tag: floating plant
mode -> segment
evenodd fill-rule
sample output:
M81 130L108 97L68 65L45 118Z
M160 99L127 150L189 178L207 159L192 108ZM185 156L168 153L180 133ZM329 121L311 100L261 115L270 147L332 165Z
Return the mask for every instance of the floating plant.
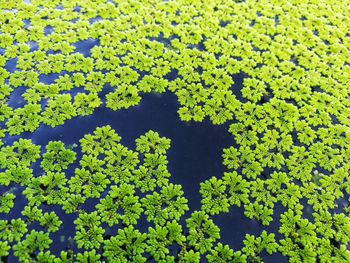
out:
M350 81L349 1L257 0L235 1L174 0L170 1L72 0L13 0L0 3L0 262L181 262L185 263L272 262L350 262L350 205L350 112L349 87ZM91 128L77 141L68 143L69 133L43 143L34 135L42 129L54 131L82 118L93 118L99 110L127 112L141 106L145 95L162 96L170 93L177 99L177 117L190 125L207 123L224 128L231 137L231 144L221 150L224 173L208 176L195 186L201 199L197 208L190 202L192 197L172 175L173 152L177 149L159 128L131 134L135 143L123 141L118 130L106 124ZM233 212L242 215L255 224L254 231L242 224L245 233L242 237L218 225L218 217L232 216ZM222 235L228 231L233 238L224 243ZM233 216L232 225L240 224ZM187 178L199 175L188 173Z

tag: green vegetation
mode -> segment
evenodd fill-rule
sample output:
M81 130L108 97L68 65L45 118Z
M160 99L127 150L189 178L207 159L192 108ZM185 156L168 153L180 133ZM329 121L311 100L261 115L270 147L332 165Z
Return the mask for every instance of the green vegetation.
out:
M234 1L210 1L192 0L153 1L15 0L0 2L0 243L0 263L13 255L21 262L200 262L269 262L270 256L279 252L291 262L350 262L350 221L349 217L350 187L350 115L349 82L350 76L349 1L258 0ZM72 147L61 141L52 141L40 146L29 136L44 124L53 128L75 118L91 115L101 107L116 111L140 105L143 94L172 92L178 100L178 116L183 121L201 122L208 119L214 125L226 124L233 143L222 151L222 162L226 169L223 175L217 174L200 183L201 206L195 211L189 205L182 187L173 181L168 169L170 140L152 130L135 139L134 150L121 145L121 137L108 125L96 129L83 137L77 147ZM233 239L241 249L235 251L220 240L220 229L215 223L217 214L226 215L235 208L261 228L258 234L247 233L244 240ZM66 250L56 254L51 252L56 236L65 225L61 213L69 214L75 229ZM79 43L86 40L96 42L86 55L77 51ZM267 231L273 223L276 233ZM20 95L24 100L13 102Z
M59 141L50 141L46 147L46 152L43 154L42 159L41 166L43 170L47 172L52 171L56 171L60 172L62 170L67 169L68 165L74 162L76 158L76 153L73 151L64 147L64 143L63 143Z

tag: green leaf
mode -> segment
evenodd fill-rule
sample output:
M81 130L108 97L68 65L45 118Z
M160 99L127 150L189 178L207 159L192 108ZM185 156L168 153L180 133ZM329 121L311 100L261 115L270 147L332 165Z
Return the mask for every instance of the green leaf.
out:
M85 213L87 212L80 213L78 219L75 220L74 223L76 227L76 232L74 238L77 244L77 248L92 249L98 249L101 245L103 241L103 236L102 236L105 231L100 225L100 216L98 216L96 211L90 213Z
M0 241L0 257L4 257L8 256L10 250L10 246L9 246L7 241Z
M247 204L244 206L245 212L244 211L245 216L251 219L255 218L256 219L260 221L264 225L269 225L272 220L273 211L274 210L270 208L262 205L257 202L253 202L255 203L251 203Z
M156 224L155 228L151 228L151 226L148 230L147 241L146 240L147 244L146 250L156 261L157 262L161 261L174 262L174 257L169 255L170 251L168 247L172 244L172 240L168 240L168 231L166 227L162 227Z
M224 263L231 262L233 258L234 253L232 249L227 245L223 245L222 243L218 243L218 244L215 248L210 250L210 255L209 253L206 257L209 263Z
M121 138L109 125L104 126L96 128L96 129L93 134L88 134L84 136L85 137L80 140L82 151L84 153L95 155L99 155L97 154L102 153L106 150L109 150L116 146L119 142Z
M168 185L168 179L170 175L167 168L167 161L166 156L157 154L145 154L144 159L144 164L138 167L138 169L134 171L134 175L132 179L137 187L143 192L151 191L155 189L156 186L162 187Z
M75 116L76 116L76 112L75 108L71 102L71 95L69 94L61 94L56 96L52 99L49 99L48 103L45 108L45 109L42 114L42 122L52 127L53 127L64 124L65 121L70 119Z
M152 195L147 195L141 199L141 202L145 211L144 214L146 215L148 222L154 222L155 224L164 225L169 221L175 220L179 220L182 215L189 209L187 203L187 199L183 197L183 192L180 185L168 184L170 185L162 187L159 195L156 191Z
M28 103L22 108L18 108L14 111L12 116L8 118L8 121L6 122L7 130L8 131L10 135L17 135L22 133L23 132L28 131L33 132L38 128L41 121L41 119L39 113L41 112L41 108L40 104L32 103Z
M42 203L53 204L63 204L67 194L68 190L66 186L67 179L65 177L65 173L60 173L48 172L44 175L39 177L34 178L28 185L22 193L24 194L30 205L38 205Z
M264 249L269 255L277 251L278 245L275 240L275 235L273 234L269 234L264 230L259 237L256 238L256 237L252 235L246 234L245 239L243 242L245 246L242 250L248 257L255 257L259 256L262 252Z
M18 243L13 246L14 251L14 255L20 259L22 261L29 261L31 258L32 253L36 252L37 251L42 252L50 247L51 242L53 241L49 238L49 234L42 231L37 232L39 231L32 230L31 232L26 235L25 239Z
M146 246L145 242L147 235L140 232L132 226L126 227L128 228L118 229L118 234L112 237L104 242L104 249L103 256L110 262L130 262L141 263L146 262L146 258L143 256Z
M40 147L32 143L31 140L25 139L20 138L19 140L14 142L12 146L2 147L0 151L0 168L10 168L14 165L18 167L28 167L37 160L40 156Z
M185 252L181 258L180 258L179 262L184 263L199 263L201 257L199 252L195 252L192 250L188 250L190 251L185 251Z
M42 217L40 219L40 225L48 230L48 232L57 232L62 222L55 213L56 212L51 212L49 213L44 213Z
M119 223L119 220L121 220L123 224L128 225L132 224L132 225L136 224L138 219L139 219L140 215L143 210L139 201L139 197L135 195L135 191L133 185L122 184L119 186L112 185L106 197L101 199L100 198L100 203L95 206L97 210L101 216L101 221L107 223L110 227Z
M215 214L219 214L221 212L228 212L230 204L226 192L226 186L222 180L217 180L216 177L212 177L212 178L204 182L200 183L200 192L202 196L201 202L202 204L202 210L211 215Z
M100 259L101 256L98 254L97 254L95 249L94 249L90 251L86 251L83 253L78 253L76 258L76 262L82 263L97 262L101 262Z
M27 207L26 205L21 213L23 216L27 217L27 221L30 223L36 221L40 221L40 220L42 216L42 210L37 207L38 206L33 206L27 205Z
M212 248L213 244L216 240L220 238L219 229L208 216L204 212L200 211L200 212L197 211L192 213L190 218L186 219L186 225L189 230L189 234L187 238L189 245L194 247L198 251L202 254L206 253Z
M230 204L233 205L241 206L242 203L245 204L249 202L248 198L249 188L249 183L245 180L239 175L235 172L230 172L232 173L224 173L224 175L223 179L224 183L227 187L227 193L228 199Z
M86 198L80 194L68 194L66 197L66 199L62 206L62 209L67 213L71 213L80 211L80 206L85 202Z
M135 140L136 144L136 150L141 153L152 153L165 154L166 152L170 147L170 139L168 139L164 137L160 137L158 133L151 130L146 133Z
M10 211L14 206L14 201L16 197L14 194L10 193L5 193L0 196L0 213L4 213L8 214Z
M115 111L124 108L126 109L132 106L136 105L140 102L141 98L138 94L138 91L136 87L131 85L128 86L124 84L123 84L118 87L116 91L107 94L106 97L106 107L107 107Z
M1 220L0 223L0 238L11 243L14 241L19 242L25 233L28 231L26 222L19 218L17 219L11 219L10 221L6 220Z
M68 168L68 165L73 163L75 161L76 157L76 153L73 151L64 147L64 143L60 141L50 141L46 146L46 151L42 156L41 167L42 167L44 171L48 172L49 171L57 171L59 172Z
M132 179L132 174L136 169L136 167L139 162L138 153L132 151L120 144L118 144L109 150L104 152L105 156L104 160L106 161L106 168L105 170L115 184L125 183L129 183Z
M107 178L106 174L101 171L93 171L95 170L90 171L90 169L86 168L78 169L75 169L75 174L68 182L71 192L78 194L82 194L84 198L98 198L102 192L106 189L106 186L111 182Z
M73 105L75 108L78 115L84 116L93 114L94 110L100 106L101 105L101 101L96 93L85 94L83 93L79 93L74 97L74 101Z
M294 211L289 209L288 211L281 215L281 220L280 218L281 226L278 232L285 236L285 238L279 242L284 246L288 244L288 243L292 243L296 246L308 247L310 249L317 245L317 240L315 230L315 225L310 223L307 219L302 219L300 214L295 214ZM288 255L290 252L285 251Z

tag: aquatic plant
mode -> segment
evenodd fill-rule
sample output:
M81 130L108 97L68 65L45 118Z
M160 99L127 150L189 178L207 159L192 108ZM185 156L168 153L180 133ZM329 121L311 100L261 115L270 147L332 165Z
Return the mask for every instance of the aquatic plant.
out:
M81 149L83 153L85 153L93 155L98 155L99 153L103 153L103 151L112 149L120 140L121 139L119 135L115 133L109 125L101 127L97 127L93 134L88 134L83 137L80 141L82 149Z
M22 193L27 199L30 205L38 205L42 203L49 204L63 204L68 190L66 186L67 180L64 173L47 172L46 174L32 179L28 186L24 189Z
M191 213L191 217L186 220L187 227L189 230L189 234L187 238L189 245L193 246L201 255L210 250L213 245L213 242L217 240L220 236L219 232L219 228L215 225L208 215L201 211Z
M106 95L107 103L106 101L106 106L111 109L114 110L125 108L126 109L132 106L136 105L140 102L141 98L138 94L137 88L133 86L121 85L117 88L117 90L113 92Z
M103 240L103 236L104 230L100 225L100 221L101 217L97 215L97 211L90 213L83 212L79 214L79 216L74 222L76 229L76 233L74 238L79 249L80 248L91 249L100 247Z
M38 231L32 230L31 232L27 234L23 240L15 245L14 244L13 250L14 248L14 255L21 261L27 261L31 260L33 254L35 253L42 252L49 248L52 242L53 241L49 238L49 234L42 231Z
M41 218L40 221L40 225L46 229L47 229L48 232L54 232L58 231L59 228L62 223L62 222L55 213L56 212L51 212L49 213L44 213Z
M209 253L206 257L209 263L213 263L215 262L219 263L230 262L236 262L238 263L247 261L247 257L239 251L234 252L232 249L230 249L228 245L223 245L223 244L219 242L215 248L210 251L210 255Z
M38 104L34 103L30 103L21 108L19 108L14 111L12 116L7 120L6 124L8 133L11 135L16 135L20 134L25 131L29 131L32 132L38 128L41 120L40 116L37 114L39 114L41 110L41 106Z
M140 152L141 153L149 153L153 154L154 153L161 154L165 154L168 149L169 149L170 145L170 141L169 139L160 137L158 133L153 131L150 131L146 133L147 134L141 136L135 140L136 144L136 150Z
M16 141L10 146L2 147L0 151L0 167L4 169L14 167L12 166L21 167L28 167L37 160L40 156L40 147L34 144L29 140L20 138L20 139Z
M3 242L5 241L1 241L0 244L0 252L1 250L0 255L1 257L5 257L8 256L10 248L10 246L9 246L7 241Z
M146 262L146 258L143 255L146 245L144 241L147 235L145 233L141 233L131 225L126 228L118 230L118 234L105 241L105 250L103 254L107 260L112 261L116 261L125 262L129 261L138 262Z
M73 177L69 181L69 185L71 192L78 194L82 194L88 198L92 197L96 198L100 196L101 192L103 192L106 187L110 182L106 175L101 171L93 169L94 168L90 166L75 169L75 173ZM88 159L95 168L104 163L104 162L93 157ZM87 157L86 155L83 157Z
M0 236L2 240L4 240L7 242L20 241L24 234L28 231L27 228L26 222L21 219L14 219L10 220L1 220L0 226L1 232Z
M170 252L170 246L177 244L179 245L183 245L186 239L182 232L182 227L175 220L171 222L170 221L164 226L156 225L155 228L150 227L148 230L146 252L150 254L156 261L163 261L174 262L174 256L169 254Z
M87 1L81 0L0 1L0 195L0 253L0 262L15 258L22 262L203 262L268 262L278 252L291 262L350 262L349 213L350 189L349 168L350 145L349 60L349 1L258 1L254 0L240 1ZM82 138L77 148L66 145L65 138L40 145L32 134L46 125L52 128L66 123L70 119L92 115L101 108L116 111L140 105L144 93L172 93L178 101L177 114L182 121L208 122L226 127L233 141L222 150L223 175L214 174L199 184L199 191L202 199L196 212L189 205L182 187L170 175L168 152L171 140L154 131L149 131L135 139L135 147L130 149L121 143L121 137L108 125L96 129ZM259 232L245 235L241 250L234 251L220 239L219 229L215 224L218 215L226 216L235 207L241 207L238 211L259 226ZM66 213L74 220L75 232L71 234L66 251L54 252L55 238L66 223L61 213ZM80 49L85 41L92 44L92 48ZM276 233L267 232L272 222Z
M14 206L14 199L17 197L12 193L5 193L0 196L0 213L9 213L9 212Z
M247 256L247 260L249 261L250 260L254 262L259 261L257 262L261 261L261 259L259 255L264 249L269 254L271 254L276 251L276 250L278 246L275 241L274 234L269 234L265 231L263 231L260 236L256 238L252 235L246 234L245 240L243 241L245 246L242 250Z
M63 170L67 169L68 165L74 162L76 158L76 153L73 151L64 147L64 143L63 143L59 141L51 141L47 144L46 149L46 151L42 156L41 166L43 170L47 172L50 171L56 171L61 172L59 171Z
M100 199L100 203L96 205L96 209L101 216L101 221L106 223L110 226L117 225L120 219L124 225L131 225L136 224L140 216L143 211L139 202L139 197L135 195L134 185L122 184L121 183L120 187L113 185L110 189L106 197Z
M152 194L146 195L141 201L145 211L144 213L146 216L148 221L153 222L157 225L164 225L168 221L174 220L179 220L184 213L188 210L187 199L182 196L183 192L180 185L170 184L161 188L160 193L155 192Z
M160 187L168 183L168 179L170 175L167 168L167 160L164 155L154 154L145 154L144 157L143 164L139 166L137 170L134 171L134 175L135 181L136 186L139 187L142 192L145 192L154 190L156 186Z
M55 126L64 124L65 120L71 119L74 116L76 116L76 112L74 107L72 103L71 102L71 98L70 94L61 94L63 95L58 95L54 98L53 99L49 99L48 102L47 106L45 107L45 111L42 112L42 117L43 123L52 126L50 127L55 127Z
M74 97L74 101L73 105L76 110L77 114L83 116L92 114L95 108L99 107L101 104L101 102L99 98L96 93L91 93L87 95L83 93L79 93Z

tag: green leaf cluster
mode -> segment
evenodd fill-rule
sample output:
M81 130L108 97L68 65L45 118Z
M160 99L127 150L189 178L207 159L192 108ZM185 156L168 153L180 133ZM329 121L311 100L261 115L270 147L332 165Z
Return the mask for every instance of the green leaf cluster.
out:
M47 172L50 171L57 171L59 172L63 170L67 169L68 165L73 163L75 161L76 157L76 153L70 149L66 149L64 145L65 144L60 141L51 141L47 144L46 149L46 151L42 156L41 166L43 170Z

